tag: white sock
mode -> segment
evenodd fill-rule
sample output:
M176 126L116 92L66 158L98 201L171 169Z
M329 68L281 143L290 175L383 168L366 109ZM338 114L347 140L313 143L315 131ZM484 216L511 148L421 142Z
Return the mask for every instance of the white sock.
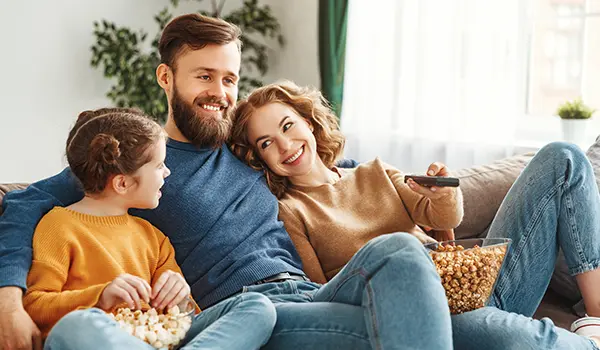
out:
M573 322L571 326L571 331L579 335L587 337L594 336L600 337L600 317L591 317L587 316L579 319Z

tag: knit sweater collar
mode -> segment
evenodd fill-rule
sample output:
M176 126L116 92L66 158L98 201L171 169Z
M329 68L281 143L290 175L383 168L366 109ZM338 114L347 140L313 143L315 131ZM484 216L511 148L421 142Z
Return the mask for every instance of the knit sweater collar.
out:
M105 226L118 226L126 224L130 220L130 215L128 214L113 216L99 216L81 213L67 208L60 207L56 207L55 210L60 210L64 211L78 220L89 223L94 225Z

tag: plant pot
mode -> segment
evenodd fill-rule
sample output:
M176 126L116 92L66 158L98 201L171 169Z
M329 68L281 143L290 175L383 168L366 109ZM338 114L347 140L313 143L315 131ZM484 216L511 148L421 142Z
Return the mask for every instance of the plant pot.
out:
M578 144L582 143L585 139L586 134L586 130L589 126L590 119L561 119L561 123L563 136L563 140L567 142Z

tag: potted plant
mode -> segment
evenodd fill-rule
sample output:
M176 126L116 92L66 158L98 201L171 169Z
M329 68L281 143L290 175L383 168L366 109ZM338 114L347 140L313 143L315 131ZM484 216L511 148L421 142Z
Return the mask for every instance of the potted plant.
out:
M588 126L590 117L596 110L591 108L584 104L580 97L572 101L568 101L558 107L557 113L561 120L563 136L564 141L575 143L580 143L585 137L585 131Z

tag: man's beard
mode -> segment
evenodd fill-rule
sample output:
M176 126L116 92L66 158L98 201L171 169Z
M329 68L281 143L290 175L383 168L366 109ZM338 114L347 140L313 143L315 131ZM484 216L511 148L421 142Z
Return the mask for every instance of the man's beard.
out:
M230 115L232 109L226 100L208 96L200 97L196 97L191 106L183 100L174 86L172 102L173 118L177 127L183 135L193 144L202 148L209 147L215 149L221 147L230 137L232 126ZM211 112L206 111L202 108L202 104L215 104L225 107L222 111L222 118L214 117Z

